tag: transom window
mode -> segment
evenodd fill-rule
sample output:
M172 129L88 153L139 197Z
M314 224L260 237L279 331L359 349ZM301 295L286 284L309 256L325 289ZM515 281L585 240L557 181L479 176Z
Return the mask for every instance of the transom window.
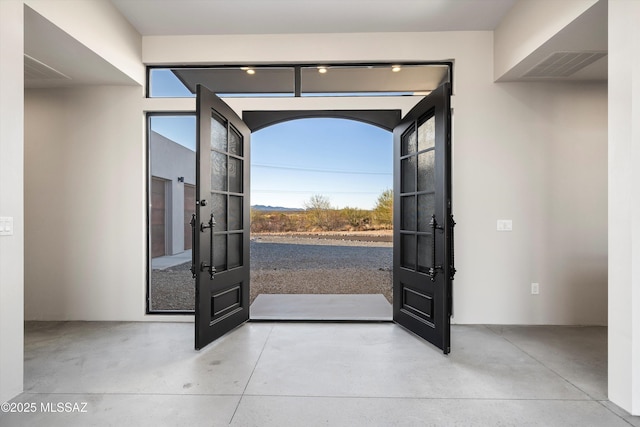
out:
M148 97L195 97L196 84L203 84L221 97L298 97L321 96L384 96L425 95L443 83L450 80L450 63L426 63L422 64L354 64L276 65L258 65L214 67L149 67Z

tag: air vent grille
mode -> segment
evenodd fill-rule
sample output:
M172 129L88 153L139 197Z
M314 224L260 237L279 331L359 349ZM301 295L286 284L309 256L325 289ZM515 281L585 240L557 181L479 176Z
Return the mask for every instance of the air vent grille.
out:
M24 57L24 77L26 81L41 80L70 80L70 78L64 74L30 56L25 54Z
M522 76L526 78L548 78L569 77L581 69L591 64L607 55L607 52L557 52L552 54Z

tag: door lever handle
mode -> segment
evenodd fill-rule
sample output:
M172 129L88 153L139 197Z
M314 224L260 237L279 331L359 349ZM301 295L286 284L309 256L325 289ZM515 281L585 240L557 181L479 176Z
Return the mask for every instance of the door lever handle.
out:
M431 228L432 232L432 267L428 269L428 273L427 274L430 278L432 282L435 282L438 271L442 271L444 267L436 265L436 230L444 231L444 227L438 225L435 214L433 214L429 224Z
M210 279L213 279L216 272L214 265L214 237L213 228L215 227L216 223L214 219L213 213L210 214L210 219L207 224L203 223L200 224L200 231L203 232L207 229L210 229L210 241L209 264L202 262L200 266L200 270L201 272L208 268Z
M450 279L453 280L456 273L455 262L454 239L454 229L456 224L453 214L451 214L450 217L450 259L449 261Z
M196 279L196 265L195 267L196 261L195 253L196 231L196 215L192 213L192 217L190 222L192 234L192 245L191 243L192 249L191 247L192 252L191 261L191 265L190 270L192 274L192 278Z

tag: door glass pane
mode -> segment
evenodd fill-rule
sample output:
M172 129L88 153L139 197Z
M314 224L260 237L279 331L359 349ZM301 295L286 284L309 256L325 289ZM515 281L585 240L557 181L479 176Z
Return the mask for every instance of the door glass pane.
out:
M430 224L432 215L435 213L435 194L431 193L432 194L422 194L418 196L418 210L417 214L418 218L418 231L431 231L431 226Z
M413 126L402 136L401 151L401 155L403 156L417 152L417 146L415 129Z
M187 184L184 184L184 227L183 231L184 249L187 250L192 249L192 231L191 222L192 216L195 212L196 204L196 197L195 186Z
M411 95L416 92L431 91L442 82L447 80L448 70L445 65L401 65L392 66L384 64L376 65L338 65L314 64L301 67L300 82L302 96L308 96L329 93L337 95L348 94L352 96L367 94L377 96L391 94L404 94ZM366 6L368 2L355 2ZM404 2L396 2L401 8ZM423 0L424 4L429 0ZM323 73L318 70L327 71ZM260 74L259 70L256 75Z
M212 150L211 155L211 189L215 191L227 191L227 156Z
M212 209L214 217L216 224L214 231L227 231L227 196L223 194L212 193Z
M401 248L400 249L400 260L401 266L407 268L411 269L415 269L416 249L416 242L415 235L411 234L401 234L400 239Z
M228 267L229 269L241 266L242 264L242 254L243 256L242 240L243 234L228 234Z
M435 117L432 117L427 120L419 125L418 130L418 152L435 146Z
M434 162L435 158L435 150L428 151L418 154L418 191L434 191L435 187L435 166Z
M149 250L148 293L149 297L148 306L149 312L160 312L170 310L194 310L194 280L190 271L192 243L191 215L195 212L196 156L196 118L194 114L184 115L150 114L147 134L149 151L149 231L150 245Z
M401 192L404 193L414 192L416 187L415 185L416 171L416 156L411 156L401 161Z
M226 233L221 235L214 235L214 265L218 273L227 269L227 237Z
M418 270L422 272L428 272L429 268L433 267L433 234L427 235L418 235Z
M217 150L227 152L227 132L226 121L219 117L215 114L212 114L211 125L211 149L215 149Z
M242 146L242 138L238 131L235 128L231 127L229 137L229 153L241 156L243 155Z
M229 230L240 230L243 228L242 217L243 210L242 209L242 202L243 198L236 196L229 196L229 217L228 221L229 225Z
M233 157L229 157L228 160L229 187L230 192L238 193L242 193L242 184L243 164L242 160Z
M414 231L416 230L416 196L402 196L401 199L401 230Z

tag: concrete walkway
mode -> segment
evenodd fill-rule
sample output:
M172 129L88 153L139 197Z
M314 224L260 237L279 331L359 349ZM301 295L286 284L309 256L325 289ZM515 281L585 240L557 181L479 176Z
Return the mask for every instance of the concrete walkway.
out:
M392 306L382 294L360 294L356 295L346 294L259 294L250 308L250 320L280 320L333 321L392 321Z
M191 261L191 250L187 250L183 252L178 254L159 257L153 258L151 264L153 270L162 270Z

